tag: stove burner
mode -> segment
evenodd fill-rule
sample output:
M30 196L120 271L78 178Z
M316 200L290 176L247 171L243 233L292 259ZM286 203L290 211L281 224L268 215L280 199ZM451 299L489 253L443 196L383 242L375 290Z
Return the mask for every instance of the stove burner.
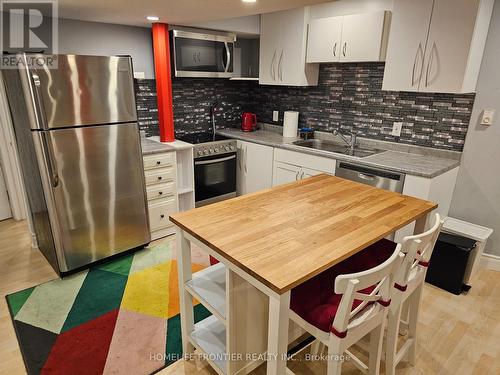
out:
M194 133L190 134L185 134L177 136L177 138L188 143L195 144L205 143L214 141L213 136L211 133ZM215 136L215 141L218 141L227 139L228 138L218 135Z

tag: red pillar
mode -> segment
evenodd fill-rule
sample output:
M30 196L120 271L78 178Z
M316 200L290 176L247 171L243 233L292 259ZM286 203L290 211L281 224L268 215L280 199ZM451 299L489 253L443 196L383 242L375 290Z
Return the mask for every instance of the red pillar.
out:
M170 59L170 53L168 25L164 23L153 23L152 28L153 46L155 70L157 95L160 138L160 142L174 142L174 137L173 105L172 98L172 89Z

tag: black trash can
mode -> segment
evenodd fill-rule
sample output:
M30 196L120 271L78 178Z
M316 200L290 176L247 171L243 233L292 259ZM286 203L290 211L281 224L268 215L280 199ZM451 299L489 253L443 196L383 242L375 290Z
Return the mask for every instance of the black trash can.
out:
M470 254L476 245L476 241L471 239L452 234L441 233L438 238L431 258L429 267L426 276L426 282L457 295L471 288L464 284L464 276Z

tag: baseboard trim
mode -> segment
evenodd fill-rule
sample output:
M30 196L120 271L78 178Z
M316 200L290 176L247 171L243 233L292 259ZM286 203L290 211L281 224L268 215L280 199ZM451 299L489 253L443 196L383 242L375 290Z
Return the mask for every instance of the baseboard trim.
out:
M483 254L481 261L482 266L488 269L500 272L500 256L493 255L489 254Z

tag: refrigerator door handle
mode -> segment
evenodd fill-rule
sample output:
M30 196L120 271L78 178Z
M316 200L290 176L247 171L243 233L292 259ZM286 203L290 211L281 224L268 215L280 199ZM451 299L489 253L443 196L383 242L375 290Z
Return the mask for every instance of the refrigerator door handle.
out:
M43 148L46 160L47 160L47 166L49 173L52 188L57 188L59 184L59 176L57 172L57 166L55 161L55 157L53 155L53 147L52 142L50 138L50 134L43 132Z
M42 97L39 91L39 88L41 84L39 76L35 73L30 74L30 78L31 90L33 94L33 104L35 108L35 115L37 123L38 129L48 129L47 122L45 115L45 109L43 105Z

